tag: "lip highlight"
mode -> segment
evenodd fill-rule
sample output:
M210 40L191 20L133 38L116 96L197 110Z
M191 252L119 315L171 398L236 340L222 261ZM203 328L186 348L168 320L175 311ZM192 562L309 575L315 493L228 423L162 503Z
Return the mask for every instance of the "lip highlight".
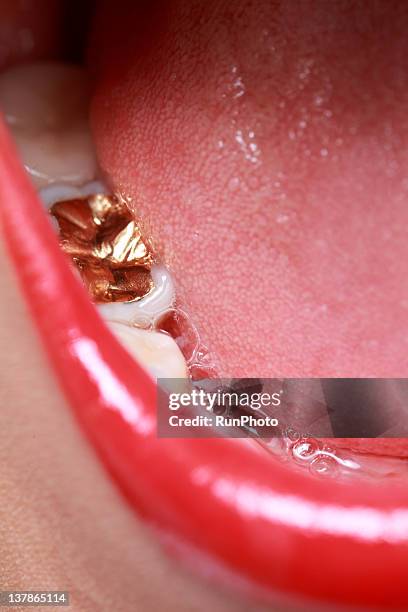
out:
M408 608L406 569L408 557L408 490L387 484L349 483L315 479L286 467L249 440L227 439L158 439L156 435L156 389L153 381L119 344L107 328L91 303L85 290L73 274L34 191L19 161L5 126L0 123L0 210L3 233L27 302L70 405L106 467L132 506L161 533L200 552L218 565L250 582L254 594L261 591L304 602L358 605L387 610Z

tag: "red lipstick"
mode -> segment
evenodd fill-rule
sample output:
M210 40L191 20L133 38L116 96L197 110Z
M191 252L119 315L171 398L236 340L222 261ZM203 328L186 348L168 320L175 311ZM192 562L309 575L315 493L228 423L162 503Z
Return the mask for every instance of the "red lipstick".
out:
M23 291L50 358L67 398L83 429L110 473L132 506L163 534L176 543L180 555L196 550L216 567L244 579L254 592L268 592L270 596L329 605L347 604L387 610L408 608L408 584L406 578L408 555L408 490L385 483L348 483L315 479L281 464L249 440L225 439L158 439L156 433L156 391L154 382L115 340L92 305L84 288L75 277L18 159L5 127L0 124L0 197L2 229Z

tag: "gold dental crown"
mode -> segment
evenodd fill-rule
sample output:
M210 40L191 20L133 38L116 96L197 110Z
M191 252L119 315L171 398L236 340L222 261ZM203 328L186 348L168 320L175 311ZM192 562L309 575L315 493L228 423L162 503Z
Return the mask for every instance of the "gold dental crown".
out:
M154 262L151 246L142 236L141 231L126 204L116 196L97 194L82 198L66 200L54 204L50 211L59 224L61 247L71 258L79 272L94 302L123 302L139 300L150 292L153 286L150 270Z

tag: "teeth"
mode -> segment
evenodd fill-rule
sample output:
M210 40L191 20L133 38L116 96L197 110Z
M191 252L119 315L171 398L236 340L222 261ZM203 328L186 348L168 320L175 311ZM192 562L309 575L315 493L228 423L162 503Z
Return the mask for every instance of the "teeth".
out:
M99 312L107 319L110 320L143 327L153 324L156 319L172 308L175 298L175 288L169 271L164 265L153 265L151 271L154 287L150 293L140 300L135 302L114 302L98 305Z
M51 183L67 183L73 185L80 185L92 180L96 177L97 165L87 119L89 94L86 76L83 70L74 66L49 62L13 67L0 76L0 105L17 144L24 164L35 185L40 188Z
M121 323L108 321L108 325L121 343L128 351L134 357L156 378L187 378L187 372L185 360L179 348L174 339L164 333L134 328Z
M39 190L39 195L46 208L49 209L57 202L79 198L94 194L108 194L108 189L101 181L92 181L80 187L75 187L71 185L63 184L52 184L44 187Z
M87 80L84 71L74 66L48 62L12 68L0 76L0 105L17 144L24 164L35 185L47 210L57 202L82 198L94 194L109 194L105 185L97 180L97 163L88 126L88 108L89 100ZM115 302L97 305L99 310L112 331L129 352L155 377L187 378L187 368L185 360L178 346L172 337L162 332L152 331L156 320L173 307L175 299L174 285L169 271L163 265L152 265L151 272L154 288L141 301L125 303Z

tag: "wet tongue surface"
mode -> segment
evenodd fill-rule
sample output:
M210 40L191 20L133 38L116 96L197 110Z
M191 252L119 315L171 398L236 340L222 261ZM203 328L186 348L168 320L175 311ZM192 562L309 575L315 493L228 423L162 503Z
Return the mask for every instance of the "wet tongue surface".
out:
M215 9L209 3L192 9L180 1L165 9L144 13L136 9L120 12L108 7L97 17L89 55L96 85L91 119L100 162L115 184L131 197L134 208L146 218L177 280L179 296L198 326L203 341L215 352L222 374L237 376L373 376L378 377L407 376L408 318L407 250L406 229L408 222L407 194L408 78L403 69L408 40L403 34L407 16L378 5L372 12L359 4L345 11L336 3L316 3L311 6L267 3ZM344 440L341 445L369 452L405 455L406 441Z
M279 8L268 4L215 11L209 4L193 10L178 2L156 14L107 9L97 19L89 59L97 83L91 115L101 166L133 200L133 206L149 220L154 236L159 240L178 283L179 294L198 326L203 340L215 352L224 374L239 376L406 376L408 338L407 221L407 76L402 71L408 40L397 35L403 26L397 15L388 15L385 7L369 16L361 5L345 13L334 3L315 4L311 10L287 3Z

